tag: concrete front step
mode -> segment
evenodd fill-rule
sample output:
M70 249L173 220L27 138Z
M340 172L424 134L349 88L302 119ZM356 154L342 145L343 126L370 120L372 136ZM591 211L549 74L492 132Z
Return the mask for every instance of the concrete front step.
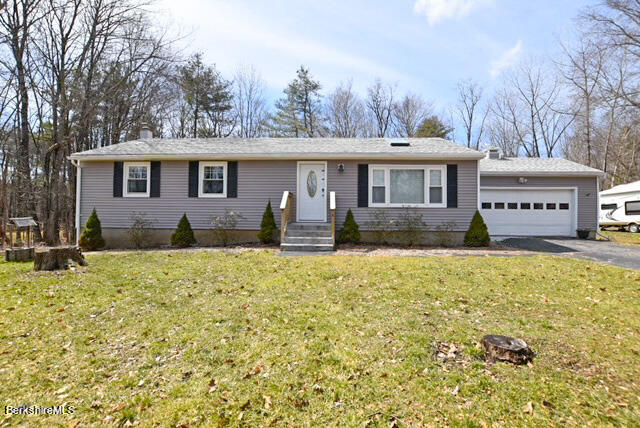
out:
M286 236L280 246L282 251L287 251L310 252L315 251L319 252L328 251L334 251L334 245L331 224L319 222L309 223L303 223L295 222L287 225Z
M332 230L293 230L287 229L286 233L286 237L326 237L331 238L332 234Z
M287 230L309 230L307 231L318 230L331 231L331 223L321 223L323 222L315 223L306 223L294 222L287 225Z
M286 244L320 244L333 245L333 239L331 236L327 237L302 236L301 236L286 236L284 242Z
M334 250L333 244L301 244L295 243L296 244L288 243L281 243L280 247L281 251L288 251L311 252L329 252Z

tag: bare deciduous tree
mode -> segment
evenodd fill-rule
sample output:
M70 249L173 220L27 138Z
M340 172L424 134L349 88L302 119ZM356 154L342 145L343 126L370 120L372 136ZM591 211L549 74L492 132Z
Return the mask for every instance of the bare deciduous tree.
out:
M264 122L266 119L266 114L265 83L258 73L255 68L251 67L243 67L237 70L234 80L234 96L233 103L238 125L238 136L245 138L251 138L260 136L263 132Z
M340 83L331 94L327 97L327 114L328 126L332 136L343 138L354 138L362 135L365 127L365 109L363 101L353 92L352 85L352 81L349 80L345 83Z
M456 108L458 116L462 122L465 132L466 145L470 148L479 149L481 144L487 118L489 111L489 106L482 107L483 97L483 88L475 82L468 80L458 82L458 102Z
M29 49L34 27L44 16L40 7L41 0L10 0L0 11L0 43L9 49L12 60L2 61L3 66L8 70L15 79L17 97L15 98L18 114L15 121L19 132L17 140L16 166L15 170L16 178L16 211L20 216L29 214L32 199L31 184L30 151L29 92L28 84L29 76Z
M393 120L395 135L402 137L415 137L421 125L426 118L433 115L433 109L431 105L427 103L417 94L408 93L398 102L393 105Z
M386 137L391 128L394 102L395 86L388 84L384 84L378 77L368 89L367 94L366 105L371 116L371 121L374 126L375 137Z

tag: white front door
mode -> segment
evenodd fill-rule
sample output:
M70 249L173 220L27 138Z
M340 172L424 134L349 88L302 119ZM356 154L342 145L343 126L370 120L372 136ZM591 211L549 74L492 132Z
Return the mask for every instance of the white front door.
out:
M483 188L480 192L481 213L491 236L575 236L575 223L577 207L574 191L566 189L528 189L524 188L490 189Z
M326 162L298 162L298 168L297 217L298 221L326 221Z

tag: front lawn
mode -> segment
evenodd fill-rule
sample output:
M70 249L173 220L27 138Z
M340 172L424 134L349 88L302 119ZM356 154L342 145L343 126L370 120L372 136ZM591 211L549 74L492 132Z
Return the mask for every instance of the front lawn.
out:
M205 251L88 256L89 268L61 273L35 273L29 264L0 264L0 405L75 405L73 416L0 416L0 425L119 424L209 426L215 425L358 426L452 425L473 426L586 425L634 425L640 418L640 272L561 258L542 257L522 258L420 258L342 257L278 258L273 252L230 254ZM477 343L487 333L514 335L524 338L538 354L532 366L486 365Z
M636 233L624 232L616 231L604 230L600 232L606 236L612 241L618 243L628 245L640 245L640 233Z

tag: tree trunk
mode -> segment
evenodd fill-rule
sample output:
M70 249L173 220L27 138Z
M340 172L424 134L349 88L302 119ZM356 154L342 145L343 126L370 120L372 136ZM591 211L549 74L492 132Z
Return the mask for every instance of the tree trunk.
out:
M87 265L79 247L71 247L57 247L37 249L35 253L34 262L34 270L39 271L45 270L48 271L69 269L69 265L68 260L70 259L77 263L78 265L83 266Z

